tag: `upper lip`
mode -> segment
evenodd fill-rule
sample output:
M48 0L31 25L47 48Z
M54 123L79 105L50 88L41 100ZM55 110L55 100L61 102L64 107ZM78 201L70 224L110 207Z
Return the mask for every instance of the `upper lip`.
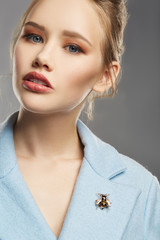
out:
M43 74L36 72L32 72L28 73L28 74L24 76L23 80L36 79L42 81L46 84L47 84L48 87L53 88L51 84L48 80Z

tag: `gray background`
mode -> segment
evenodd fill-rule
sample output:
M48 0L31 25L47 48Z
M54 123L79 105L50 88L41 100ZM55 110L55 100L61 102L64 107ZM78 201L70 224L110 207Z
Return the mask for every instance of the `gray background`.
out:
M120 152L134 159L140 163L160 179L160 159L159 157L160 143L159 137L160 133L159 121L160 123L160 79L159 75L160 63L159 64L160 49L159 45L160 41L160 0L150 0L128 0L128 10L130 17L125 31L124 40L126 49L122 61L122 68L123 74L119 86L118 94L112 99L98 99L95 103L95 109L94 120L89 122L84 113L80 117L96 135L106 142L112 145ZM16 25L20 17L30 2L30 0L0 0L0 75L10 73L9 43L12 30ZM6 75L0 78L0 123L11 113L19 109L19 103L12 90L11 77Z

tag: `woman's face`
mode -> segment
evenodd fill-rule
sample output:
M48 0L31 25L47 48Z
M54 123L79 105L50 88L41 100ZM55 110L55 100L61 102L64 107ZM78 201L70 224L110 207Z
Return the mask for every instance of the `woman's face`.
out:
M23 106L30 111L40 113L67 112L73 109L82 102L91 90L97 80L99 79L102 72L103 61L100 46L103 33L99 23L98 15L92 7L90 2L85 0L44 0L39 2L31 11L26 20L26 24L23 28L20 36L16 43L13 60L13 87L16 97ZM49 92L38 92L31 90L25 88L23 84L23 77L28 73L33 71L43 74L48 80L54 88Z

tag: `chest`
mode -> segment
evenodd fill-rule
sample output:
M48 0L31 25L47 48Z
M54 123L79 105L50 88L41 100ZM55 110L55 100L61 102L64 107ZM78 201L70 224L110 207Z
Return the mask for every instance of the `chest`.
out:
M47 188L45 189L38 190L31 186L29 186L29 188L36 203L39 208L42 215L46 221L53 232L57 237L58 238L61 231L66 214L70 203L72 194L73 186L68 186L67 189L62 190L57 193L57 192L52 189L49 192Z
M59 237L63 224L68 208L70 204L74 188L78 175L80 167L77 166L77 165L71 168L60 168L58 167L51 171L47 169L42 171L42 169L38 169L33 166L26 166L23 161L19 161L19 165L21 172L28 187L43 217L57 238Z

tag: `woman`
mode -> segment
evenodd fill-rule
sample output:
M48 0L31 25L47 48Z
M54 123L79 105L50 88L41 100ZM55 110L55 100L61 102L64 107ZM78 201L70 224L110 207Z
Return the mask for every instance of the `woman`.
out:
M0 240L7 240L31 239L38 240L72 240L105 239L112 240L153 239L158 240L160 236L160 190L157 178L132 159L119 153L115 148L104 142L92 133L90 129L79 119L79 115L88 102L88 108L87 113L90 120L93 99L105 96L113 96L117 89L118 78L120 71L120 62L123 51L123 33L127 20L127 11L123 0L38 0L34 0L25 13L17 29L11 46L12 68L12 80L14 93L21 105L19 111L13 113L1 124L0 141Z

